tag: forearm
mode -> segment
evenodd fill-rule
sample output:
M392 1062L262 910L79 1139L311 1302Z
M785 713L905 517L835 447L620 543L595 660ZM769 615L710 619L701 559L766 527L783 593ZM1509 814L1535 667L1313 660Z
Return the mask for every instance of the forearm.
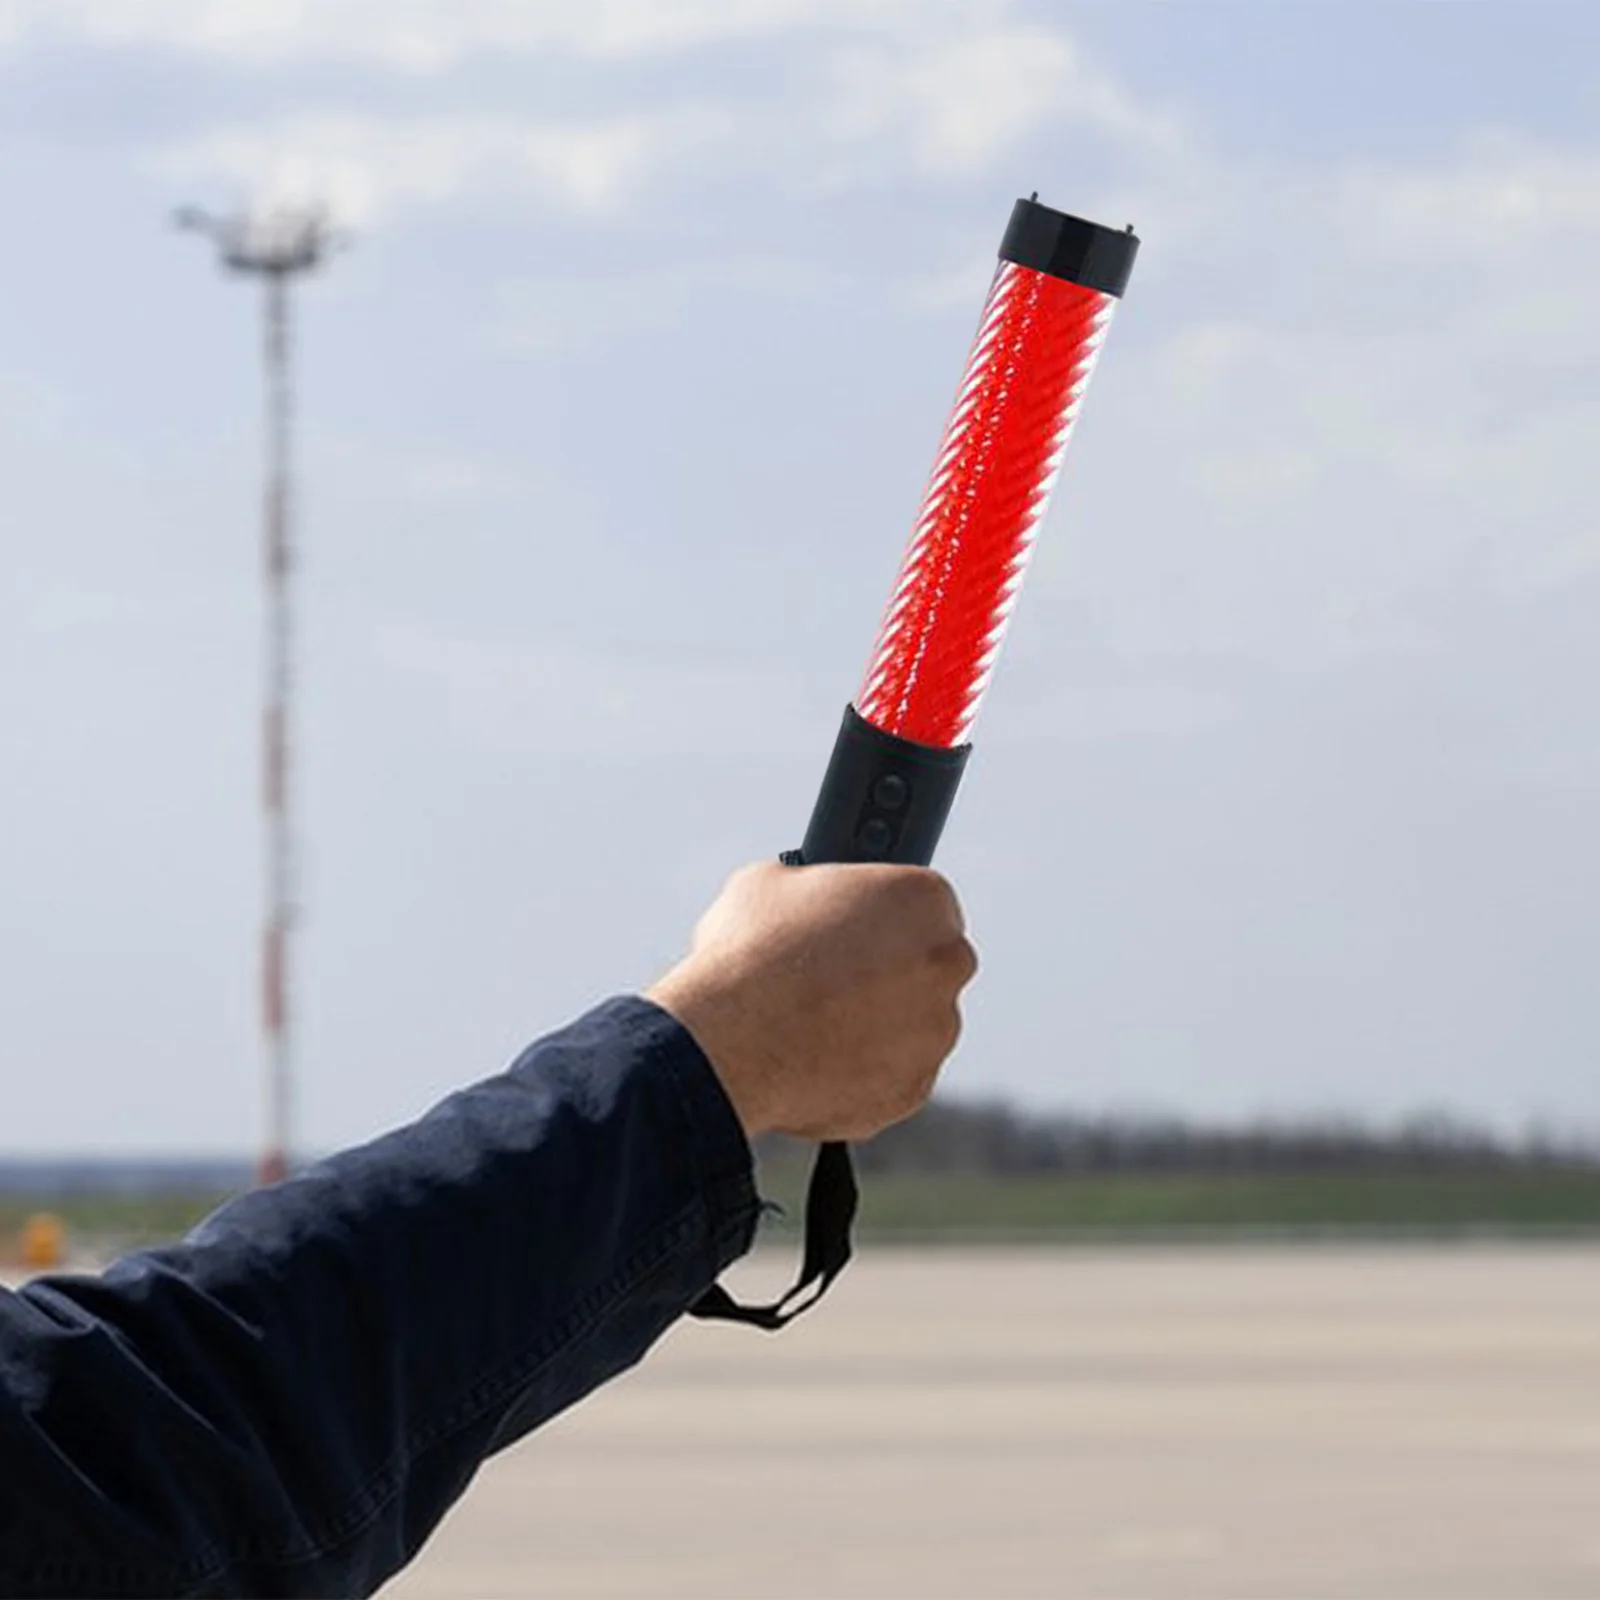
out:
M40 1281L0 1308L0 1458L20 1468L0 1490L0 1589L17 1593L366 1593L406 1562L483 1459L633 1362L750 1241L757 1209L744 1137L712 1073L683 1029L642 1001L615 1002L531 1050L507 1073L454 1097L418 1124L223 1209L177 1249L130 1258L98 1279Z

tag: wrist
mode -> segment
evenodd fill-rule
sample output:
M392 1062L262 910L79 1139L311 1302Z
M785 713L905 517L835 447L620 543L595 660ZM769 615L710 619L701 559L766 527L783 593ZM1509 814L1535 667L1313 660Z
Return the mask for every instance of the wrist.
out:
M713 982L686 961L645 991L644 997L671 1015L694 1039L719 1081L748 1140L778 1127L772 1071L762 1062L737 1020L738 1005Z

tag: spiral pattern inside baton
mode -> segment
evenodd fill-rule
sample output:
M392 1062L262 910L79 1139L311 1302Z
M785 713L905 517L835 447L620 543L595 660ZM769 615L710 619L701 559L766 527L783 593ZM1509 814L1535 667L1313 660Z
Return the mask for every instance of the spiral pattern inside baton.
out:
M856 704L858 714L882 730L926 745L948 748L965 742L990 678L1081 402L1117 300L1106 294L1003 260L995 276L962 381Z

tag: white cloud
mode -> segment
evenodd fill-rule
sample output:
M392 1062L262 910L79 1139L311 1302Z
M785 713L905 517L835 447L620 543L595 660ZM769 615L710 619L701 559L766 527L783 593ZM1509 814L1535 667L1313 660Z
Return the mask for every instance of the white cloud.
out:
M1137 100L1058 26L1023 19L1010 0L405 0L13 0L0 0L0 51L55 36L104 50L139 47L251 66L358 64L395 79L382 106L359 87L310 104L301 92L243 123L206 126L155 152L135 153L165 175L220 181L255 197L330 200L353 221L490 193L498 204L525 196L579 213L601 214L657 176L685 171L778 174L793 182L850 187L862 181L961 182L991 170L1026 139L1054 126L1088 130L1136 160L1172 152L1179 136L1170 118ZM631 80L625 107L576 117L483 98L476 63L544 59L571 73L570 88L613 84L618 60L692 58L725 45L760 46L760 77L719 69L689 92Z
M1319 673L1371 658L1409 659L1462 642L1497 605L1595 581L1593 507L1600 502L1600 420L1589 375L1600 358L1600 233L1586 197L1600 152L1580 141L1512 149L1504 140L1466 139L1446 159L1356 167L1349 163L1220 158L1202 137L1145 161L1136 178L1145 251L1093 400L1094 453L1072 469L1065 498L1092 534L1046 538L1041 574L1071 545L1071 604L1105 646L1134 659L1236 657L1271 671ZM1537 202L1505 200L1511 172ZM1503 222L1511 210L1526 219L1519 231Z
M968 24L942 29L918 26L900 37L858 45L842 52L831 68L832 87L826 98L825 119L830 132L847 151L873 144L900 146L922 173L967 175L984 170L1026 136L1048 123L1088 126L1135 150L1166 149L1176 135L1172 121L1141 105L1087 59L1077 43L1060 30L1018 22L995 13L978 26Z
M1510 592L1590 580L1592 507L1600 500L1600 417L1589 376L1600 357L1600 149L1576 139L1565 144L1478 132L1441 160L1352 165L1227 165L1198 148L1153 172L1147 212L1151 274L1142 286L1177 301L1189 274L1206 286L1205 309L1188 300L1192 323L1169 336L1155 365L1167 458L1223 533L1244 537L1264 572L1236 583L1229 625L1241 631L1269 595L1280 608L1292 580L1313 600L1317 584L1341 586L1370 617L1465 582Z
M608 213L652 173L683 159L687 151L726 136L725 121L713 108L689 105L589 122L556 122L491 115L445 115L407 118L347 113L299 115L275 124L223 128L153 153L149 162L163 176L197 182L221 181L258 202L323 200L342 222L365 224L402 208L435 205L477 195L529 194L559 209L592 216Z
M140 45L248 64L354 62L410 73L436 73L476 57L560 53L600 59L657 56L808 28L893 26L913 13L909 0L11 0L0 8L0 46L39 37L64 36L103 46Z
M1600 412L1590 400L1526 365L1517 340L1489 332L1492 291L1461 297L1446 315L1429 317L1424 286L1412 297L1373 302L1358 327L1338 320L1316 327L1314 308L1296 304L1254 325L1198 325L1174 339L1162 358L1168 376L1154 424L1171 469L1213 521L1214 537L1230 539L1235 581L1233 622L1242 633L1256 621L1267 638L1275 621L1259 604L1281 611L1292 587L1300 590L1305 628L1335 641L1316 596L1337 585L1369 616L1460 581L1465 570L1515 589L1531 573L1543 587L1586 575L1587 525L1600 491ZM1324 265L1339 263L1328 240L1306 241Z
M1456 161L1442 168L1405 170L1365 169L1349 175L1344 194L1348 225L1393 247L1426 255L1452 252L1461 268L1486 259L1497 262L1572 235L1600 236L1600 152L1554 148L1523 138L1485 134L1472 139Z

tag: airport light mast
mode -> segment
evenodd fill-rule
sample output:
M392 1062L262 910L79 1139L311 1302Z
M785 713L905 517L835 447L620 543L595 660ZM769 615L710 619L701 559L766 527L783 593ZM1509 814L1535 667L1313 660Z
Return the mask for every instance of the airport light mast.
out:
M263 1185L281 1180L289 1170L293 1145L294 1071L291 1013L291 939L299 917L291 791L294 670L292 435L294 393L292 383L291 288L295 281L317 269L339 242L322 208L275 207L221 217L190 207L176 213L176 225L212 240L227 271L259 280L263 289L265 411L263 523L264 657L261 747L264 895L260 971L263 1095L263 1138L256 1177Z

